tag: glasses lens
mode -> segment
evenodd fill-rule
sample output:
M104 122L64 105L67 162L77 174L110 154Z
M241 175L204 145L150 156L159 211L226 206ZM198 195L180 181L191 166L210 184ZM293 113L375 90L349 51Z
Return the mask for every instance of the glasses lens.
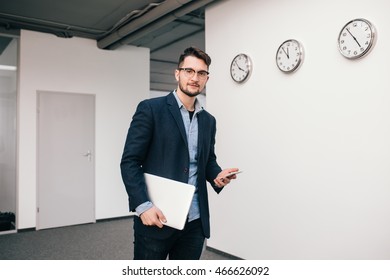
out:
M195 75L195 70L194 70L190 68L186 68L184 69L185 73L185 74L188 78L193 77L194 73Z
M206 71L199 71L198 73L198 77L202 78L206 78L208 74L208 72Z
M191 78L197 73L198 78L201 79L205 79L208 75L209 73L207 71L201 70L197 72L194 69L190 68L177 68L180 70L184 71L184 73L187 78Z

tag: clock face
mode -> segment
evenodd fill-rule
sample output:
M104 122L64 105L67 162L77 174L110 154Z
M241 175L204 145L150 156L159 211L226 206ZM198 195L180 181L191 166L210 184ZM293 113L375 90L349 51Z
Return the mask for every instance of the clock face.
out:
M368 54L372 47L375 41L376 34L374 26L368 21L364 19L356 19L347 23L342 29L339 34L338 41L339 50L343 56L349 59L355 59L360 58Z
M230 68L230 73L233 80L238 83L241 83L248 79L249 76L252 70L252 64L250 58L250 57L245 54L238 54L232 61Z
M299 41L290 39L282 43L279 47L276 54L276 63L278 67L281 71L285 73L289 73L293 72L298 69L301 64L303 60L303 48Z

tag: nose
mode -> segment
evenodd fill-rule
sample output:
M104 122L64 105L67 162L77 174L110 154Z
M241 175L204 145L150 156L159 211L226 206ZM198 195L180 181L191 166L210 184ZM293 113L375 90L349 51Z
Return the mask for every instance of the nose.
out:
M195 72L191 79L192 80L199 81L200 80L198 76L199 75L198 72Z

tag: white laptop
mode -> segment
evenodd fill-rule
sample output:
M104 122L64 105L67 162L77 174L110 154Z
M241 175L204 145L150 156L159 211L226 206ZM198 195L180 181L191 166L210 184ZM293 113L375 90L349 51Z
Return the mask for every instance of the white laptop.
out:
M154 205L160 209L165 216L167 221L164 225L172 227L181 230L183 229L187 218L191 203L195 190L195 186L177 181L154 175L146 173L144 173L149 196Z

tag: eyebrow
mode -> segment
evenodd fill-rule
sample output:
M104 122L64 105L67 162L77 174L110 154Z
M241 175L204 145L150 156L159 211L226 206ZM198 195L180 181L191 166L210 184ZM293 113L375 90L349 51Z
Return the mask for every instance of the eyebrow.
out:
M190 70L194 71L198 73L201 72L201 73L205 73L209 74L210 73L206 70L200 70L196 71L196 70L190 67L180 67L176 69L181 70L186 70L184 71L189 70Z

